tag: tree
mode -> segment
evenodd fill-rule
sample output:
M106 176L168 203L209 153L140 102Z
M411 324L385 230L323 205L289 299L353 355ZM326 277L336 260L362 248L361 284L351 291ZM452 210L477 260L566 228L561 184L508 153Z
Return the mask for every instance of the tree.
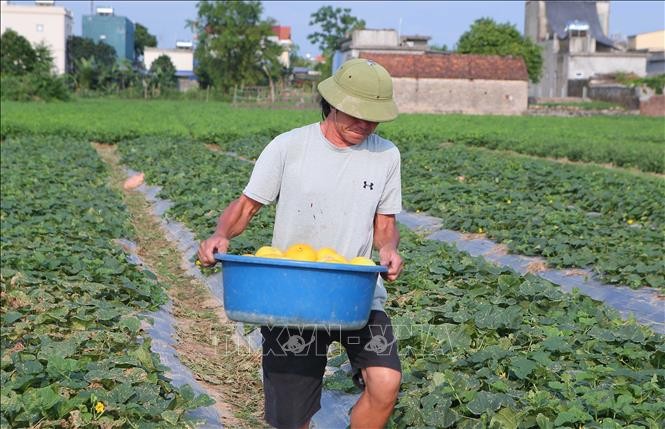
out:
M151 86L160 92L164 89L174 88L177 84L176 69L168 55L161 55L152 63L149 72L151 76Z
M157 40L155 36L149 33L148 29L140 23L135 23L134 40L134 56L136 60L143 57L145 47L157 47Z
M67 68L68 72L73 79L75 83L76 90L84 89L89 90L100 89L113 80L113 69L116 65L116 52L113 47L101 41L96 43L92 39L76 36L72 36L67 41Z
M33 48L27 39L12 30L7 30L0 38L0 73L2 81L1 88L1 98L5 99L26 101L33 100L50 100L54 99L67 100L69 96L65 82L63 78L55 75L54 70L53 56L47 46L43 44L39 44Z
M96 44L92 39L76 36L71 36L67 41L67 69L69 73L77 74L77 64L79 64L81 59L85 58L89 60L93 57L99 66L111 68L116 61L116 52L113 47L101 41Z
M300 48L297 44L293 44L291 48L289 55L289 61L291 69L295 67L310 67L313 65L311 60L300 55Z
M311 14L309 25L319 25L321 30L306 36L311 43L318 45L326 59L326 68L323 75L331 75L332 57L334 51L338 49L340 42L347 37L353 30L365 28L365 21L350 15L351 9L347 8L334 8L331 6L323 6L315 12Z
M28 40L11 29L7 29L0 37L0 74L19 75L32 72L35 67L38 60L37 55L35 51Z
M525 62L530 80L535 83L539 81L541 74L543 61L540 47L528 38L521 35L514 25L508 23L498 24L490 18L482 18L475 21L469 30L462 35L457 44L457 52L465 53L506 56L510 55L523 58Z
M198 16L196 21L191 21L187 24L197 31L199 42L195 52L195 58L198 63L195 71L203 87L211 85L226 92L236 85L255 84L267 77L272 79L276 70L282 70L278 63L278 57L282 49L268 39L272 34L272 21L261 21L262 6L259 1L213 1L203 0L197 4Z
M445 44L440 45L432 44L429 49L431 50L429 51L440 52L449 52L449 49L447 45Z

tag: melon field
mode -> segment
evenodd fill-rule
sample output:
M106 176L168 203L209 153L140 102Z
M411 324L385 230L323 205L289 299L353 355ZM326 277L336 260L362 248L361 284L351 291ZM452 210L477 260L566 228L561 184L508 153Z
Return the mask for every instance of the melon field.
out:
M1 140L1 367L0 427L182 427L194 425L189 411L212 405L214 395L198 394L186 385L176 388L144 329L150 314L169 300L163 280L147 266L132 265L116 240L135 238L135 217L125 203L122 190L110 186L110 166L100 158L92 143L112 144L121 166L145 173L146 184L162 187L158 197L173 202L163 217L181 222L200 240L211 235L221 210L241 192L263 147L278 134L321 119L318 111L240 109L219 103L176 101L85 100L67 103L2 103ZM401 249L406 269L398 280L389 284L386 308L397 333L404 379L390 428L661 428L665 426L665 336L576 291L569 293L534 274L519 274L402 227ZM634 116L530 117L403 115L394 122L380 125L376 132L394 142L401 151L404 210L439 218L443 228L490 238L514 254L541 257L551 269L588 269L604 285L656 291L665 314L665 127L663 119ZM270 242L274 207L266 207L254 218L247 232L231 241L231 254L251 253ZM335 373L325 381L329 389L355 391L347 375ZM234 383L234 374L214 373L222 391ZM246 411L234 406L230 409L241 424ZM212 376L194 368L201 380Z

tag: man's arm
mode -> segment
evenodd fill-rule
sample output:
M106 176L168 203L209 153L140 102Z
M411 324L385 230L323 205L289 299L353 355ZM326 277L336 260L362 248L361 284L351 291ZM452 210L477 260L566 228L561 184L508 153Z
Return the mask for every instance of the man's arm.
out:
M399 234L399 230L396 223L395 215L384 215L376 213L374 221L374 246L379 252L380 264L388 267L388 272L386 278L391 281L397 279L403 268L403 261L397 250L400 238Z
M230 203L220 216L218 222L215 232L210 238L201 242L198 251L198 258L204 266L210 266L215 264L215 260L213 254L216 252L225 253L228 249L230 239L242 233L248 225L251 219L261 208L262 204L248 197L243 194L237 199Z

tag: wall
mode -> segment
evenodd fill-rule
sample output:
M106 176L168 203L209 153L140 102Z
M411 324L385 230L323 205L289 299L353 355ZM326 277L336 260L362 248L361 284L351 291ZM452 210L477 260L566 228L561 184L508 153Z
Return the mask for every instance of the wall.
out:
M557 63L558 39L548 41L539 43L537 44L542 47L543 64L541 77L539 83L533 83L529 82L529 97L555 97L559 95L557 91L557 80L559 72L557 70Z
M613 53L605 55L597 53L592 55L576 54L569 56L567 73L569 79L582 78L588 78L598 74L607 74L617 72L624 72L633 73L641 77L646 76L646 54L624 53Z
M66 39L72 35L72 17L70 12L63 7L49 6L15 5L7 4L3 2L1 6L1 14L0 33L4 33L5 29L10 28L28 40L33 46L42 42L49 47L54 59L55 72L59 74L66 73Z
M169 56L177 71L193 71L193 51L181 49L166 49L147 47L144 50L144 63L146 70L149 70L153 62L162 55L166 55Z
M665 50L665 30L658 31L639 34L628 37L628 46L630 50L641 50L645 49L656 52Z
M452 113L509 115L522 114L527 111L527 81L503 81L452 79L433 79L393 78L394 97L400 112L405 113Z
M354 48L369 47L375 47L379 46L386 47L395 47L399 46L399 38L397 32L394 30L354 30L352 33L352 44Z
M665 116L665 95L653 95L648 100L640 101L640 114L646 116Z
M617 84L596 85L590 84L587 94L590 99L594 100L605 101L619 104L630 110L634 110L639 108L640 104L636 89Z
M665 74L665 52L654 52L649 54L647 62L647 76L652 76L661 74Z

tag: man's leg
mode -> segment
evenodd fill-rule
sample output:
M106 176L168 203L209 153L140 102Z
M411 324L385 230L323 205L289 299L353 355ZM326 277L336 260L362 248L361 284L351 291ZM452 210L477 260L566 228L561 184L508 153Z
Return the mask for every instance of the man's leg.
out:
M351 415L351 429L383 428L387 422L393 410L396 401L400 386L401 378L401 373L394 369L382 367L369 367L361 370L365 385L365 389L358 401L354 406Z
M279 429L293 429L308 428L310 419L320 408L320 401L323 376L327 359L326 352L330 340L326 332L281 328L272 328L262 327L263 343L263 369L265 408L265 419L272 426Z
M368 325L356 331L342 331L341 341L346 350L353 368L361 371L364 386L364 390L360 398L353 408L351 415L351 429L383 428L391 415L398 395L401 379L401 367L397 350L397 345L390 320L385 312L372 310L370 314Z

